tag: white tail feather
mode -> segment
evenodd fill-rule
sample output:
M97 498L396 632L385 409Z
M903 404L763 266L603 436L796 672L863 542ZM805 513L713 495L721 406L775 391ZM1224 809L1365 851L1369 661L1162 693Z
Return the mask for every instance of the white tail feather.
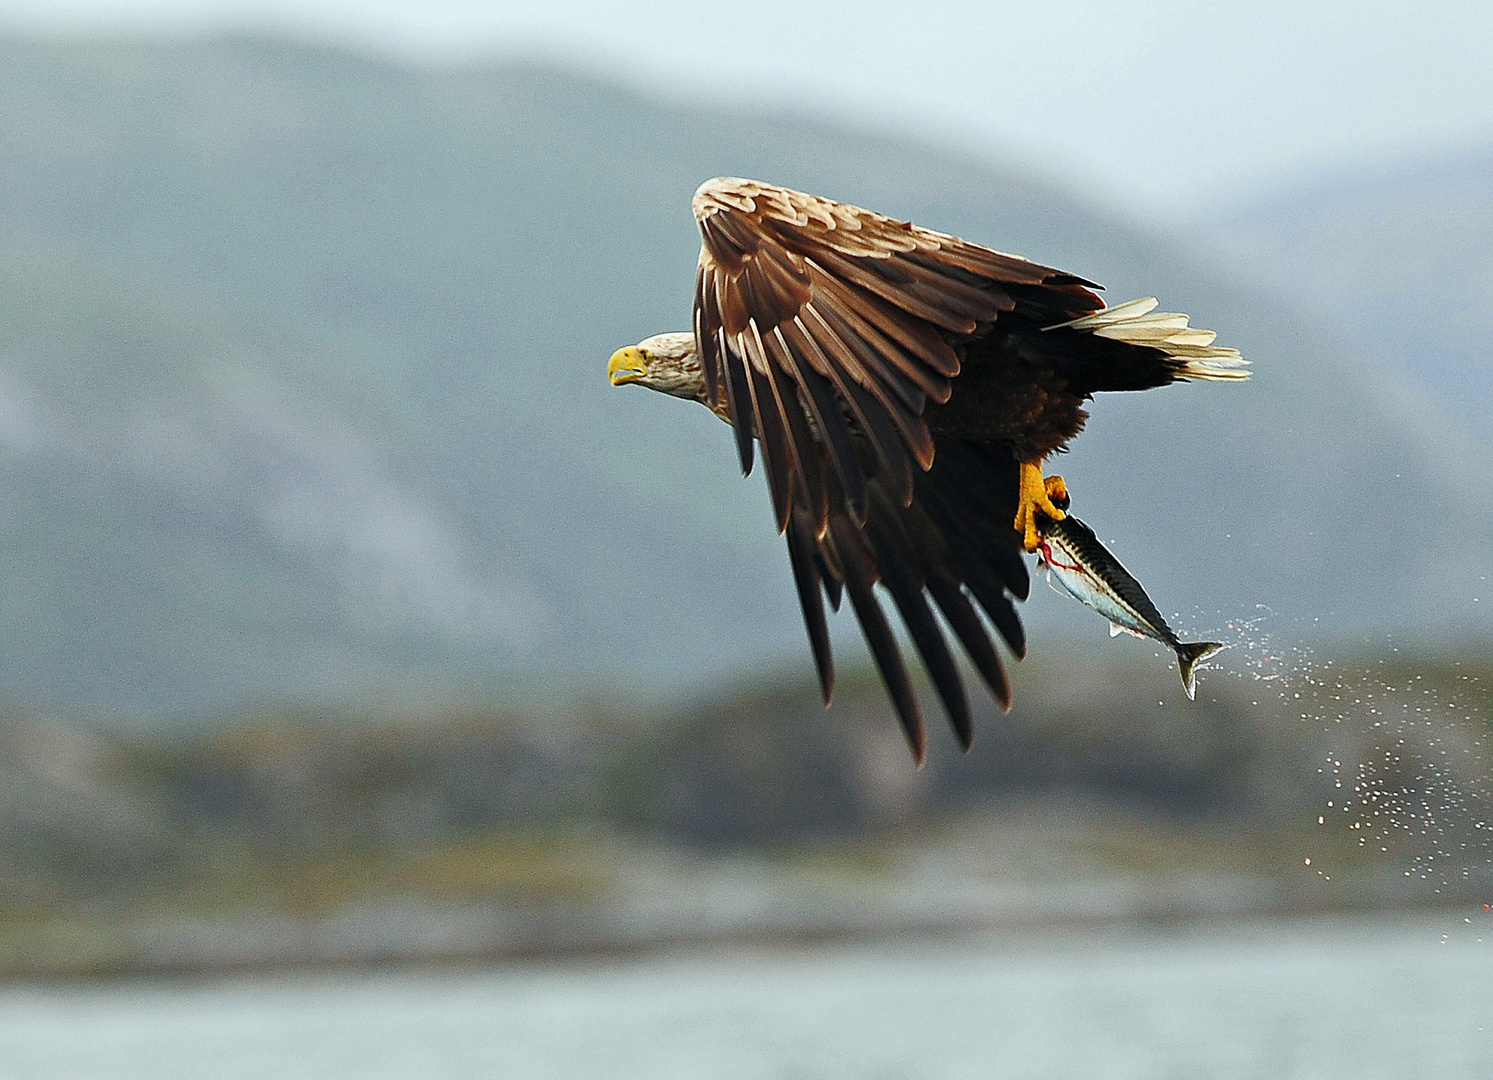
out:
M1211 345L1216 337L1215 332L1188 327L1188 316L1181 313L1154 312L1159 302L1154 298L1142 298L1111 307L1046 329L1066 328L1089 331L1096 336L1160 350L1172 357L1186 361L1176 373L1177 377L1210 380L1235 380L1249 378L1249 361L1243 359L1238 350Z

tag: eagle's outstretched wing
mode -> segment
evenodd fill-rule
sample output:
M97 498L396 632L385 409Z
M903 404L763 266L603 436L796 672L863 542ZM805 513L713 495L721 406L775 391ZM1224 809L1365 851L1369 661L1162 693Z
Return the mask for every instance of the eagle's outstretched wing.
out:
M926 404L947 402L960 365L957 342L983 333L1007 311L1049 324L1079 317L1103 307L1088 282L1053 269L861 209L755 181L725 178L702 184L692 203L703 238L696 292L695 329L711 401L724 398L744 472L752 468L754 438L759 443L780 532L786 533L795 580L826 701L834 679L823 597L838 607L843 591L849 598L918 760L925 754L924 726L900 650L872 587L885 586L923 659L963 746L972 740L968 700L930 597L1003 707L1009 707L1010 689L976 603L1020 656L1024 634L1010 597L1025 598L1029 583L1012 523L1016 509L1017 463L1010 453L941 439L937 454L923 414Z

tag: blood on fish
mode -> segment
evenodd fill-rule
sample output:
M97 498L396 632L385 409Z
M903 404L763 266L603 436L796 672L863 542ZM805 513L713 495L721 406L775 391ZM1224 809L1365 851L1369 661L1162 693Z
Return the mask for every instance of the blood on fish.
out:
M1059 570L1077 574L1083 572L1083 567L1077 562L1066 563L1054 558L1051 545L1044 540L1040 545L1041 561L1048 566Z

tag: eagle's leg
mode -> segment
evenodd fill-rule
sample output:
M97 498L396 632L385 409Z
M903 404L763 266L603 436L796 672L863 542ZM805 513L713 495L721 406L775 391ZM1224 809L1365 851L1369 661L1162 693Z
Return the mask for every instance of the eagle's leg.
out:
M1065 513L1054 504L1053 499L1066 500L1067 492L1065 483L1060 476L1042 477L1040 458L1032 462L1020 462L1019 467L1019 501L1014 527L1022 535L1024 550L1035 553L1040 543L1037 514L1042 514L1056 521L1064 520Z

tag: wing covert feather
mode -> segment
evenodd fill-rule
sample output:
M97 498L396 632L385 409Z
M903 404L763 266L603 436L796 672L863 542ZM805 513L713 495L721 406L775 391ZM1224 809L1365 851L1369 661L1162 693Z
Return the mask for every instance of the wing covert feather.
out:
M843 410L862 424L884 429L888 420L921 470L930 467L935 449L921 414L929 401L946 403L961 361L949 338L976 334L1021 302L1077 319L1103 306L1082 280L1030 261L856 207L756 181L725 177L705 182L694 195L693 208L702 239L696 294L695 331L709 391L716 396L725 385L730 419L738 428L738 453L745 472L753 462L743 429L763 430L744 372L735 372L732 357L765 373L764 363L779 366L810 413L814 411L797 370L803 364L829 379ZM786 363L770 349L742 347L743 339L760 341L778 328L793 325L800 332L783 334L782 343L794 363ZM868 392L858 412L879 412L877 419L859 415L848 383ZM890 464L893 451L876 436L878 457ZM837 449L835 467L848 478L848 463ZM782 426L796 443L800 436L784 415ZM792 458L803 462L809 448L797 444ZM776 448L779 459L790 460L785 445Z

